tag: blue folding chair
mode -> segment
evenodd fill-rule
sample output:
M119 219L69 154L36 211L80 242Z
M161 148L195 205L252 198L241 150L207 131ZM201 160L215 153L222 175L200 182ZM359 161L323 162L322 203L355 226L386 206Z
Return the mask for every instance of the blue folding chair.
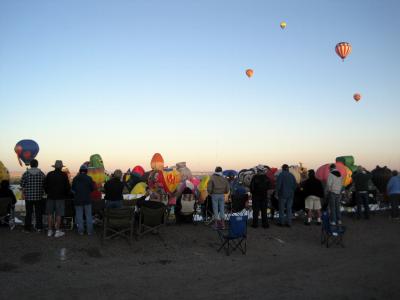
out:
M321 232L321 245L325 244L328 249L331 245L335 244L344 247L343 241L343 237L346 230L346 227L341 225L332 225L330 224L329 215L327 211L324 211L321 217L322 221Z
M229 219L228 228L227 230L217 230L218 234L221 241L221 245L217 251L221 251L221 249L225 249L227 255L230 255L231 252L237 249L241 250L242 254L246 254L247 246L247 223L248 217L243 215L231 215Z

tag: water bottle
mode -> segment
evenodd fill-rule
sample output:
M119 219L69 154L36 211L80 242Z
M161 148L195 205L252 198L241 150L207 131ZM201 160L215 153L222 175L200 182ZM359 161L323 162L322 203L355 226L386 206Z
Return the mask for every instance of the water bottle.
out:
M66 248L61 248L60 251L60 259L61 261L65 261L67 259L66 254L67 250L66 252Z

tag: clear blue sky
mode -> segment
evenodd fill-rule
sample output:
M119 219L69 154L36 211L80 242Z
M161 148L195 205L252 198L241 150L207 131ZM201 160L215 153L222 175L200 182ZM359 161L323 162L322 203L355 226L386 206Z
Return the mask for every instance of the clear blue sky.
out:
M308 167L315 167L334 160L336 156L352 154L358 163L371 168L378 164L400 168L399 102L400 2L395 0L288 0L284 1L254 0L183 0L99 1L71 0L28 1L0 0L0 99L1 103L0 142L0 160L11 170L20 170L13 148L20 139L35 139L41 147L38 157L42 169L49 170L55 159L61 159L74 171L95 152L102 155L106 169L128 168L141 163L147 170L153 153L160 152L168 166L184 160L193 171L212 170L215 165L237 169L253 166L260 163L278 167L283 163L296 164L301 161ZM340 41L350 42L354 49L344 63L335 53L334 46ZM357 104L351 97L357 91L364 97ZM247 68L255 70L251 80L244 75ZM288 22L285 31L278 27L281 21Z

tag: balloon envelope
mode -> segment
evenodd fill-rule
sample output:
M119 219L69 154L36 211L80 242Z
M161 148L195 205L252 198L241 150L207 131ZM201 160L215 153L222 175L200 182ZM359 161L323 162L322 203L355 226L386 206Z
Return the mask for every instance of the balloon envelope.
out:
M343 61L351 52L352 50L352 47L350 43L346 42L341 42L336 45L335 50L338 56L342 58Z
M252 69L247 69L246 71L246 75L250 78L253 76L254 72Z
M238 171L232 170L224 170L223 173L224 176L227 177L236 177L238 173L236 172Z
M361 101L361 94L357 93L356 92L353 96L353 99L358 102L360 99Z
M287 24L285 23L287 22L282 21L280 24L281 29L285 29Z
M20 164L22 165L20 161L23 161L26 166L28 166L33 159L35 158L39 151L39 147L37 143L36 142L32 140L26 139L27 140L22 140L17 143L14 149L18 157Z

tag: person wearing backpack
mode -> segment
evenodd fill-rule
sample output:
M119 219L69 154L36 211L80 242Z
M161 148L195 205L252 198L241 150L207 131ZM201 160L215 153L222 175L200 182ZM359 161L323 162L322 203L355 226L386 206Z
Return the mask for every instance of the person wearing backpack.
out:
M265 168L257 167L257 172L252 178L250 185L250 191L252 195L252 202L253 216L252 227L257 229L258 225L258 219L259 213L261 210L262 225L264 229L269 227L267 216L267 203L268 191L271 185L269 180L265 172Z

